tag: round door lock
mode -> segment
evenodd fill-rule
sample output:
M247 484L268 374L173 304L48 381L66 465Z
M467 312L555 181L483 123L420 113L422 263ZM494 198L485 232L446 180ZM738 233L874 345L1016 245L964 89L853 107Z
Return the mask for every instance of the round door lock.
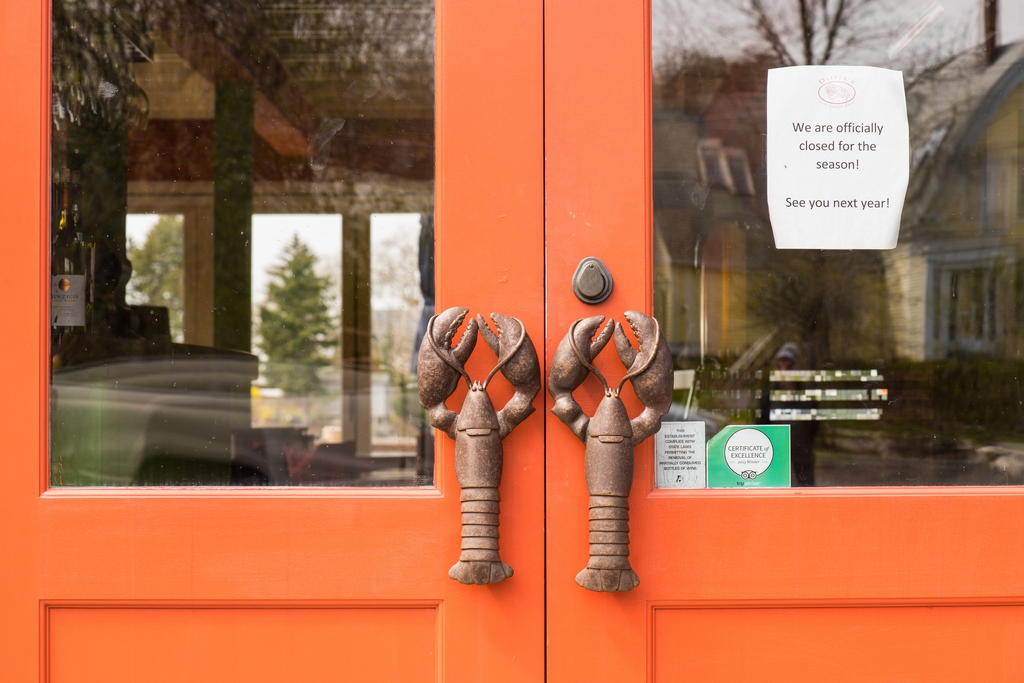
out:
M578 266L573 277L572 284L575 295L583 302L589 304L596 304L606 300L613 290L613 279L607 267L597 257L587 257L582 260Z

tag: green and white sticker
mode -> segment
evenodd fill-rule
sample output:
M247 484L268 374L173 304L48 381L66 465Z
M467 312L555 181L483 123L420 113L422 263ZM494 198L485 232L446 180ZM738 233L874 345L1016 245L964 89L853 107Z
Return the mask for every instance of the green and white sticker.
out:
M756 487L789 487L791 483L790 448L790 425L729 425L712 438L707 444L707 484L709 488Z

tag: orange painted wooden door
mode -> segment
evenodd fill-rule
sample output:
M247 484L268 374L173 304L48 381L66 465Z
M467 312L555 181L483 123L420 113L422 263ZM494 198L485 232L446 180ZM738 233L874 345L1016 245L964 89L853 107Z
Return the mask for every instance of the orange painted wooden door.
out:
M5 471L0 480L0 679L7 681L422 681L540 681L544 676L543 551L543 417L532 416L505 442L501 538L503 559L515 568L515 579L492 588L460 585L447 576L460 548L459 501L451 441L439 445L435 486L415 489L61 488L49 486L47 304L49 177L49 1L6 2L0 10L0 48L10 91L0 114L5 260L2 275L0 363L6 382L2 402ZM517 316L539 342L543 333L542 3L441 2L436 7L436 134L437 304ZM508 384L496 379L496 401L512 396Z
M550 412L550 397L535 398L536 412L506 441L502 497L501 551L516 577L493 587L461 586L446 575L459 549L459 503L451 442L440 440L434 487L417 489L59 488L49 485L47 270L49 191L49 4L33 0L0 8L0 48L10 85L0 116L5 254L0 302L0 358L6 382L2 405L5 467L0 492L0 673L10 681L346 680L557 681L1019 680L1023 599L1021 495L1013 488L843 488L734 491L654 489L653 443L640 446L630 501L631 561L641 584L627 593L590 593L573 581L587 559L587 502L582 446ZM620 319L626 309L655 313L651 24L649 3L561 1L483 3L440 0L436 8L436 254L438 310L456 305L519 316L533 337L545 369L571 322L596 313ZM598 306L583 305L571 292L572 273L586 255L601 258L614 276L614 294ZM576 394L588 413L597 404L600 388L590 379ZM598 366L617 377L616 360L600 359ZM498 379L496 398L508 398L512 389ZM729 192L741 195L742 163ZM473 357L471 371L487 370L485 359ZM718 304L724 312L731 301L720 287Z
M587 497L582 446L550 411L547 416L547 549L548 677L549 681L915 681L1017 680L1023 674L1019 621L1024 610L1022 493L1016 488L947 487L742 490L656 490L652 442L639 446L630 501L630 560L641 581L638 587L622 594L584 591L573 579L587 563ZM652 205L651 3L550 1L545 4L545 95L548 328L548 359L573 320L598 313L621 320L624 309L654 310L656 246L653 241L656 228ZM686 154L697 148L697 135L719 138L715 143L729 146L728 135L742 134L743 116L763 117L764 106L739 97L756 80L727 81L726 59L700 61L702 48L747 40L742 33L714 36L682 23L678 36L704 36L705 43L691 43L693 67L674 83L679 101L696 94L697 104L680 105L678 119L703 116L707 131L688 138L659 138L655 158L672 142ZM590 307L571 296L569 284L578 262L587 255L601 258L614 276L615 290L606 302ZM713 121L714 90L735 87L728 125ZM729 9L703 3L661 3L666 12L689 4L710 26ZM704 209L708 190L698 197L693 173L679 201L692 212ZM602 391L592 377L575 394L591 415ZM623 371L613 352L604 353L598 365L612 379ZM680 258L683 267L693 267L693 245ZM629 392L631 414L639 412L635 397ZM756 174L761 159L748 159Z

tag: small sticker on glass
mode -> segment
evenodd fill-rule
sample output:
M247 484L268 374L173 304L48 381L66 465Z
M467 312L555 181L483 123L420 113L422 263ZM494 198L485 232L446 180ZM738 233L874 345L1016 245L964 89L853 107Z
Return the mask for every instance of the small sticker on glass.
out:
M706 468L705 427L704 422L697 422L663 422L655 440L656 460L656 487L665 489L706 488Z
M707 448L707 470L708 486L712 488L734 488L789 487L791 483L790 425L729 425L709 440Z
M51 282L51 306L50 316L52 326L82 326L86 325L85 314L85 275L78 275L64 274L53 276Z

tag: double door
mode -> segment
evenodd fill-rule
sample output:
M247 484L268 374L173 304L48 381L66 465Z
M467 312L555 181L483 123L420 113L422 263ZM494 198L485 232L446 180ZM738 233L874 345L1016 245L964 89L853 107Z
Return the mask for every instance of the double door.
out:
M588 556L588 496L582 445L552 412L545 379L560 341L575 320L600 314L621 322L626 309L654 314L660 250L655 211L656 121L652 108L651 8L642 3L441 2L436 5L435 309L463 306L475 315L495 312L520 319L537 347L542 385L531 414L505 439L500 495L500 547L515 575L494 585L464 585L448 577L460 549L460 497L453 442L437 431L433 482L409 487L65 486L54 479L52 380L48 216L51 190L50 7L44 2L13 3L4 9L0 46L14 94L0 113L4 164L2 210L7 238L0 317L2 328L4 443L0 657L5 680L88 681L236 680L554 680L1013 680L1024 590L1020 573L1021 499L1013 488L848 488L748 490L657 490L652 439L638 446L629 506L630 561L641 582L626 592L588 592L574 581ZM573 273L587 256L599 257L614 278L612 294L599 304L584 303L572 292ZM594 414L602 389L591 377L575 393L585 413ZM471 377L484 376L494 361L482 344L466 364ZM611 379L624 371L609 350L594 363ZM516 389L499 376L489 390L500 406ZM632 416L642 408L628 388L623 397ZM698 336L702 368L708 334L704 321ZM458 412L465 386L448 403Z

